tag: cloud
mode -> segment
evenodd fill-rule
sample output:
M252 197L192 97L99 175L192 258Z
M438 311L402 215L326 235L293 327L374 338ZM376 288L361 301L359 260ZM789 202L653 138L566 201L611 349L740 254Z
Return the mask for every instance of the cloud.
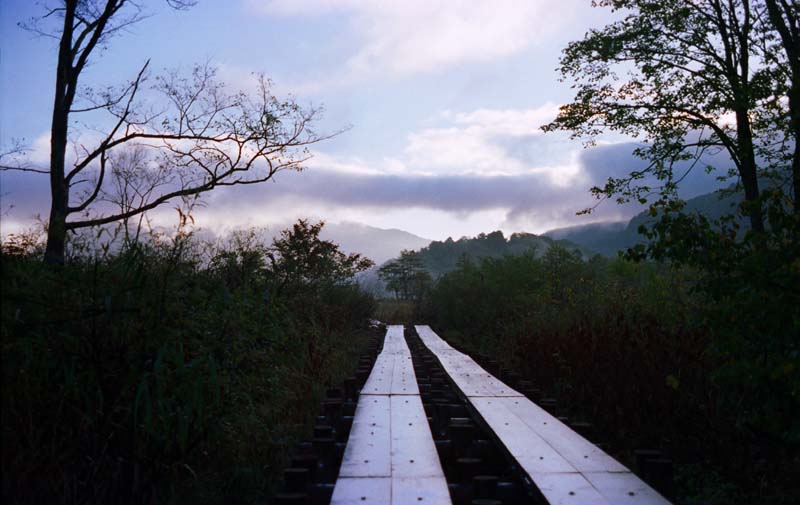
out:
M282 213L304 211L319 215L325 213L320 209L358 209L363 221L382 213L423 209L456 216L465 219L477 214L492 212L513 227L515 222L525 221L527 229L540 231L575 221L575 212L591 204L593 200L583 185L562 186L555 183L547 173L484 176L471 174L429 176L416 174L397 175L368 173L340 172L333 170L311 170L301 173L284 173L277 176L274 183L262 186L215 193L209 199L209 209L225 209L224 213L229 216L260 214L276 216Z
M575 213L596 203L588 189L603 184L609 176L619 177L642 167L644 162L631 154L636 145L630 142L602 145L586 150L565 135L540 133L539 126L552 118L556 110L552 103L525 109L481 109L463 112L448 111L434 115L423 129L408 135L406 144L397 155L372 160L317 151L302 173L286 172L278 174L272 182L257 186L218 189L205 196L207 206L202 212L208 222L230 227L238 223L288 222L301 214L324 219L331 216L380 226L382 217L390 215L402 223L405 215L408 223L399 227L434 237L449 234L455 221L470 222L471 230L479 225L511 231L524 230L538 232L557 227L601 220L619 220L629 218L641 209L641 205L618 206L612 203L603 204L590 218L576 217ZM4 198L3 207L15 206L9 214L26 219L36 213L45 214L49 202L46 177L23 174L4 174L0 179ZM720 185L699 166L683 181L682 194L687 198L710 191ZM168 205L164 214L169 219L174 218ZM718 157L708 159L717 164L725 161Z
M636 170L641 170L647 167L647 162L632 155L633 150L637 147L637 143L629 142L606 145L601 145L581 152L579 162L585 169L588 178L592 181L592 185L602 185L611 177L618 178L623 177ZM730 157L724 152L708 153L702 158L702 162L695 166L689 161L682 161L675 164L673 171L676 178L682 178L679 184L679 195L686 200L715 190L727 185L717 180L717 176L722 175L731 164ZM653 177L648 177L638 183L655 187L662 184ZM709 174L704 169L708 165L716 167L715 171Z
M539 135L543 134L540 127L556 118L560 107L551 101L539 107L526 109L480 109L470 112L454 113L450 111L446 111L442 114L442 118L451 119L455 124L477 129L497 135L520 136Z
M496 0L492 2L464 0L273 0L265 3L252 0L248 3L252 9L265 14L284 16L320 16L340 13L349 18L358 46L347 60L345 74L354 79L388 73L399 76L438 71L451 66L469 62L486 62L516 53L546 38L571 22L579 4L577 0L561 0L558 9L553 9L550 1L512 0Z
M541 125L553 119L557 112L557 106L548 103L540 107L527 109L480 109L470 112L457 112L445 111L438 119L445 122L444 126L430 127L409 134L405 154L408 159L406 164L414 171L432 174L454 174L509 175L553 170L563 173L566 164L571 163L568 146L563 145L564 136L557 134L542 140ZM530 146L538 146L537 152L529 150Z

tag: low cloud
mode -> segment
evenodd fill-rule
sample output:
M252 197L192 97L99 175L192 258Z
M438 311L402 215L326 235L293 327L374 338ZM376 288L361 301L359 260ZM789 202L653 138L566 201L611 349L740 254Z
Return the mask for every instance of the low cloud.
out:
M258 187L215 193L209 201L209 209L225 209L225 213L231 215L246 215L259 212L275 215L301 210L314 215L324 215L324 209L360 209L360 213L367 222L376 214L414 209L425 209L458 216L467 221L477 214L491 212L501 217L493 227L522 230L541 231L554 227L579 222L574 213L593 204L594 200L588 192L588 184L562 185L555 183L549 173L483 176L472 174L429 176L414 174L399 175L371 174L330 170L310 170L302 173L283 173L276 177L274 183ZM624 209L614 206L607 206L592 220L629 218L637 209ZM409 228L413 230L415 223L409 222Z
M580 157L580 163L585 169L593 185L601 185L610 177L620 178L625 176L633 171L641 170L647 167L647 162L631 154L638 145L634 143L619 143L608 145L602 145L582 151ZM682 198L688 199L721 188L725 184L717 180L717 176L721 175L726 172L731 165L730 157L724 151L712 154L707 154L702 158L702 162L695 165L688 161L683 161L676 164L673 171L677 179L682 178L679 187L679 193ZM654 187L661 183L653 177L649 177L639 182ZM712 166L716 169L711 173L707 173L706 166Z
M250 187L223 188L206 195L203 213L212 222L234 227L237 221L246 222L288 221L299 215L322 217L333 215L376 225L380 215L412 215L406 228L414 232L423 210L449 227L454 219L507 230L543 231L556 227L593 221L627 219L642 209L638 203L621 206L606 202L590 217L577 217L575 213L597 203L588 191L592 186L604 184L608 177L618 177L643 167L645 162L633 156L634 143L602 145L585 150L562 134L542 134L538 127L555 116L555 105L547 104L537 108L513 110L481 109L469 112L446 112L436 115L425 128L410 134L399 156L373 161L318 152L302 173L282 172L271 183ZM47 176L4 172L0 178L3 216L6 221L21 222L36 214L46 215L49 203ZM721 184L697 166L683 181L681 192L686 199L713 190ZM725 156L718 155L706 161L724 167ZM688 164L681 164L678 171L688 168ZM436 228L425 222L427 231ZM495 224L486 224L489 215Z

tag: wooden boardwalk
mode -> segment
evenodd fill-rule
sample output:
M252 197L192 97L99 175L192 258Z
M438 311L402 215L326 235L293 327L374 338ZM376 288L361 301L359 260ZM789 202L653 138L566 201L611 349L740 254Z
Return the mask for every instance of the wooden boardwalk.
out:
M450 495L420 396L409 350L404 338L402 326L389 326L383 348L361 393L331 502L338 505L360 504L451 504Z
M669 505L668 501L621 464L543 409L484 370L468 356L451 347L427 326L415 326L420 338L437 358L455 385L509 453L514 458L549 504L580 505Z

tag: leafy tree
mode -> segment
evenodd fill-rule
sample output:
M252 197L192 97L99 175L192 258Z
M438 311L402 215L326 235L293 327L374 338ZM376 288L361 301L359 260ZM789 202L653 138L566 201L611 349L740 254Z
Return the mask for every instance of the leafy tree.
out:
M787 128L788 102L797 103L798 37L796 3L772 1L724 0L599 0L593 3L626 13L622 19L603 28L590 31L583 40L571 43L565 50L559 68L564 77L576 80L577 93L573 102L564 106L556 119L545 130L565 129L592 142L602 132L613 130L643 140L634 152L650 164L621 178L610 178L605 185L591 190L600 198L616 197L620 201L638 199L644 203L654 192L659 198L656 203L669 209L678 201L676 192L681 180L711 152L726 152L731 161L730 171L741 183L747 204L744 208L754 232L764 231L761 180L774 178L779 186L790 165L795 171L795 195L800 182L800 153L797 149L797 112L792 113L793 134ZM775 41L776 25L778 33L785 33L783 50ZM788 165L784 150L795 150ZM688 162L688 169L678 171L678 162ZM800 202L796 195L790 205L796 209ZM787 93L796 97L787 102Z
M319 114L319 109L301 107L292 99L282 101L271 94L269 81L262 76L255 94L230 93L216 77L214 67L197 65L188 77L172 71L156 77L150 87L149 61L145 62L132 80L123 86L96 90L79 86L90 60L122 30L146 17L140 4L131 0L65 0L22 27L59 42L51 133L50 168L44 169L14 163L1 168L49 174L51 199L45 261L62 264L67 232L130 219L174 199L192 199L217 187L263 183L283 169L300 169L308 156L307 146L324 139L309 128ZM97 120L101 138L92 145L84 130L73 129L77 116L82 114ZM78 137L75 160L68 162L66 154L70 140ZM187 0L167 0L168 5L181 10L195 3ZM135 198L119 198L120 185L134 191ZM126 153L130 149L141 150L137 157Z
M312 225L306 220L301 219L290 228L282 231L280 237L275 240L272 247L266 254L270 264L270 271L277 281L279 290L297 290L302 288L315 287L323 283L332 284L341 283L353 278L356 274L373 266L374 262L358 253L344 254L335 242L320 239L320 232L324 225L322 221Z
M425 269L423 262L419 255L413 251L402 250L399 258L390 261L383 265L379 270L378 275L386 284L388 289L394 292L396 298L404 300L419 299L421 295L430 283L431 278L429 273Z

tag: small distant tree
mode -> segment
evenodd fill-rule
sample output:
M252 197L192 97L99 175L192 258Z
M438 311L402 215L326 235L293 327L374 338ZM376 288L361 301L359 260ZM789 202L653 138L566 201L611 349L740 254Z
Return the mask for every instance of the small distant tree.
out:
M396 298L403 300L418 299L430 284L431 276L426 270L422 261L418 254L413 251L402 250L399 258L389 261L380 268L378 274L380 279L384 281L388 290L394 292Z
M2 170L20 170L49 175L51 200L44 261L62 264L67 232L126 220L173 200L194 197L221 186L258 184L271 179L279 170L300 169L309 156L307 146L325 139L310 128L321 110L311 107L302 107L292 99L280 100L270 92L270 82L261 76L254 94L228 92L211 65L196 65L188 77L172 71L151 79L148 60L125 86L100 89L81 87L79 82L90 62L119 33L145 17L141 4L132 0L62 0L57 7L47 8L42 16L21 25L26 29L59 42L51 126L49 168L32 167L22 161L2 165ZM98 123L91 128L75 129L78 114ZM195 4L189 0L166 0L170 7L183 10ZM70 139L77 139L69 166L67 155ZM128 191L126 198L113 200L121 186ZM112 199L114 205L102 205Z
M358 253L344 254L336 243L320 238L320 233L325 223L321 221L312 225L306 220L300 219L290 228L283 230L267 253L269 268L277 283L279 290L296 290L318 286L325 283L332 284L347 282L357 274L373 266L374 262Z

